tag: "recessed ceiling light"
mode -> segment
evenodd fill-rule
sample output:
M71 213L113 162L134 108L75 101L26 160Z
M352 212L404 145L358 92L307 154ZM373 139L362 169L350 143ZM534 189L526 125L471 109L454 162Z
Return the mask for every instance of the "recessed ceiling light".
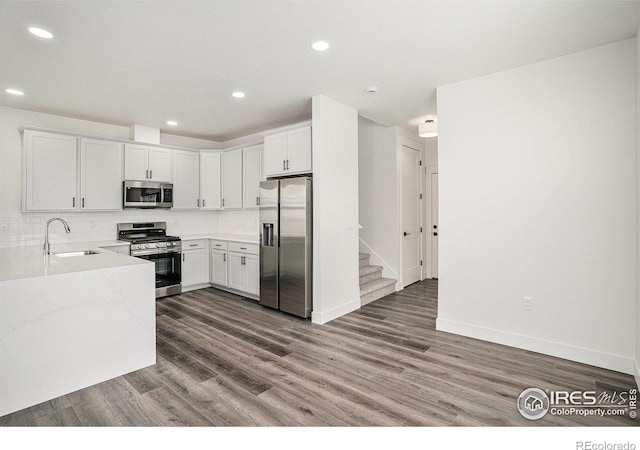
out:
M324 51L328 49L330 45L329 44L328 42L324 41L315 41L311 46L314 50L319 51Z
M174 126L178 125L178 122L173 120L167 120L166 123L167 125Z
M245 97L245 93L237 91L232 93L232 96L236 98L243 98Z
M23 96L24 94L24 92L16 89L10 88L6 89L6 92L13 95L19 96Z
M41 37L39 38L49 39L53 38L53 34L50 32L46 30L39 28L35 27L31 27L27 30L36 36Z

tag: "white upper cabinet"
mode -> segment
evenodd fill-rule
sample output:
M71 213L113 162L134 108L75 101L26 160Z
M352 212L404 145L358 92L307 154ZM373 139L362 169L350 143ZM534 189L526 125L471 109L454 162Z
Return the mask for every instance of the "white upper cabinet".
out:
M122 208L123 155L123 143L101 140L80 138L80 180L81 186L79 208L83 210L117 210Z
M264 171L266 177L307 173L312 172L311 145L311 125L306 126L265 136L264 147Z
M200 197L201 201L200 208L208 210L217 209L221 209L222 205L222 185L221 181L222 169L222 157L220 152L200 152Z
M152 181L167 182L171 182L171 149L156 147L149 147L149 179Z
M243 208L246 209L258 208L259 206L260 185L261 177L261 161L262 145L256 145L243 148Z
M242 208L243 187L242 180L243 166L242 149L227 151L223 153L223 200L222 205L224 209L238 209Z
M122 209L123 151L123 144L107 140L91 139L34 130L24 130L24 210L31 211L114 210Z
M125 180L146 180L164 182L171 182L171 150L166 148L149 146L137 144L125 144Z
M266 136L264 142L264 172L267 177L281 174L286 171L287 145L287 132L280 133Z
M29 130L25 130L23 135L24 169L24 209L30 211L46 211L50 210L65 211L76 210L78 181L77 174L77 138L70 136Z
M307 126L299 129L292 130L287 133L287 144L288 154L286 167L287 173L303 173L310 172L312 167L311 152L311 126Z
M201 206L200 189L200 155L198 152L179 150L173 150L173 209L197 209Z

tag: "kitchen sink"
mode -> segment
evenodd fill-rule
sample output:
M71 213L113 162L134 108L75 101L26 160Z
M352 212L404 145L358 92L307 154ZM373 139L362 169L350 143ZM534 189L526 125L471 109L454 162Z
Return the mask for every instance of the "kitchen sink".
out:
M53 254L59 257L71 257L82 256L98 254L100 252L96 252L91 250L85 250L81 251L77 251L59 252L54 252Z

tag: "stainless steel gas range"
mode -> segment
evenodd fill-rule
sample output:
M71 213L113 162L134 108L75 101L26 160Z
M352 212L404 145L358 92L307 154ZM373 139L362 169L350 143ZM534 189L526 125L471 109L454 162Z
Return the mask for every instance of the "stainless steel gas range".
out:
M123 223L117 224L118 239L130 242L130 255L151 261L155 263L156 284L155 288L156 298L179 294L182 292L181 287L181 241L179 237L166 235L166 222L145 222L141 223Z

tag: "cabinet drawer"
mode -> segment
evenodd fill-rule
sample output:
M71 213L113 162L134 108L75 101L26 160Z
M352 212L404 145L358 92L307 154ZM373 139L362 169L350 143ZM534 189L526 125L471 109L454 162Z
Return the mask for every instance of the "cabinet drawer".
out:
M228 242L228 250L236 252L253 254L258 255L259 253L259 248L258 244L241 243L235 242Z
M210 240L211 249L214 250L227 250L227 241L217 240Z
M185 240L187 241L182 241L182 250L186 250L203 249L205 248L205 241L203 240Z

